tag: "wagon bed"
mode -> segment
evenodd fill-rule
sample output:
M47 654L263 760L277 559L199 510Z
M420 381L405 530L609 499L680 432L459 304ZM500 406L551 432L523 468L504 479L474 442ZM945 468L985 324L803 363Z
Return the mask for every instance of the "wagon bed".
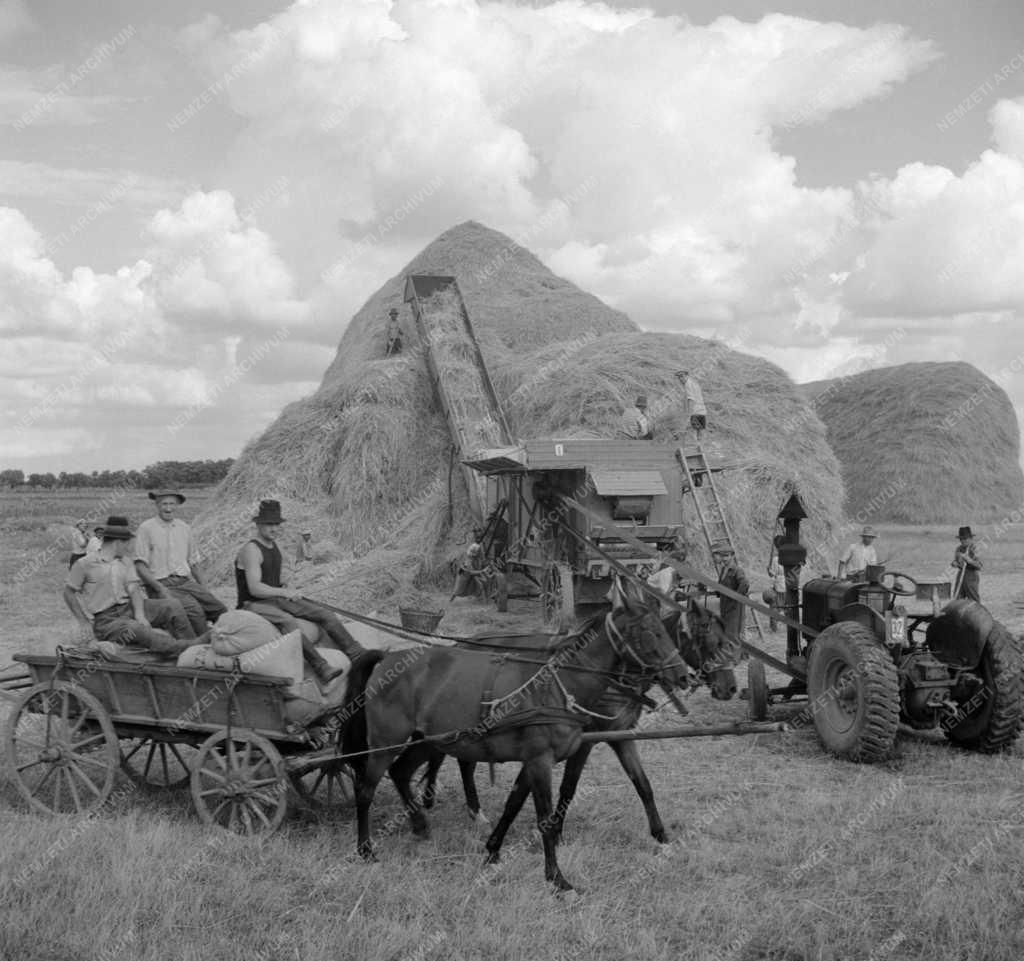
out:
M120 663L60 651L55 655L18 654L0 682L0 692L15 701L5 732L6 757L12 781L32 808L47 813L91 813L109 803L119 768L139 786L171 788L189 786L198 815L205 822L249 834L273 831L286 815L289 785L312 803L319 788L326 789L329 804L335 793L348 793L349 769L338 757L339 726L328 713L317 718L315 728L289 720L286 711L287 678L153 664Z

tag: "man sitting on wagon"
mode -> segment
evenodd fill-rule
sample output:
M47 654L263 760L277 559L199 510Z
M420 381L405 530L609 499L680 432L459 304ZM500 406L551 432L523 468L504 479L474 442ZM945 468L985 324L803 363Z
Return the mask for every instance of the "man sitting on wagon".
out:
M140 523L135 542L135 564L137 573L152 597L177 599L181 603L196 635L206 631L207 621L215 622L228 608L208 590L202 582L195 560L195 549L190 526L174 514L185 499L185 495L175 490L149 491L149 498L155 502L157 515Z
M111 516L107 520L99 550L80 559L71 567L63 594L64 600L84 632L92 634L98 642L109 642L124 647L128 652L133 648L166 657L175 657L187 648L197 643L197 638L180 603L172 598L148 599L143 591L131 557L131 543L134 535L125 516Z
M259 614L285 634L300 628L298 618L316 623L349 659L352 672L370 662L370 655L378 656L379 652L369 652L353 638L334 614L325 607L302 597L299 591L285 587L282 582L282 554L276 542L283 519L279 501L262 499L257 515L253 519L256 526L256 536L245 544L236 556L235 571L238 596L238 607ZM322 683L327 683L344 672L345 667L333 668L317 650L312 641L303 637L303 657Z

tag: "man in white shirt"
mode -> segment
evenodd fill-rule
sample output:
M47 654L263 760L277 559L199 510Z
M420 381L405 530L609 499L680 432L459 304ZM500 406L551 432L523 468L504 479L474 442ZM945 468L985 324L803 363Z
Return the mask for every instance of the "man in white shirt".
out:
M877 535L872 526L866 524L861 533L861 542L851 544L839 562L837 574L838 578L856 581L863 580L868 566L878 564L874 542Z
M173 658L198 641L181 606L175 600L146 598L131 560L131 542L133 535L126 517L112 515L106 522L101 549L78 560L70 569L63 594L65 602L86 636L90 634L98 641L112 643Z
M228 608L205 588L194 561L195 551L190 526L174 514L186 498L181 492L170 490L149 491L149 498L155 502L157 515L140 524L135 540L135 566L140 578L152 596L159 598L175 598L181 603L196 634L200 635L207 630L207 620L216 621Z

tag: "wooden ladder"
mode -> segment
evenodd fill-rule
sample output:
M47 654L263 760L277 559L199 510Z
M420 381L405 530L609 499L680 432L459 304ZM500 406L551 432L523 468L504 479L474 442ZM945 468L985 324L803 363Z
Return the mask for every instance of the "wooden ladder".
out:
M676 456L682 468L688 491L692 496L697 514L709 551L713 553L713 545L717 542L724 542L728 544L738 563L741 559L736 551L734 539L709 465L698 436L694 451L689 452L677 447ZM756 611L749 609L749 616L761 646L765 641L765 635ZM717 570L718 578L722 578L723 570Z

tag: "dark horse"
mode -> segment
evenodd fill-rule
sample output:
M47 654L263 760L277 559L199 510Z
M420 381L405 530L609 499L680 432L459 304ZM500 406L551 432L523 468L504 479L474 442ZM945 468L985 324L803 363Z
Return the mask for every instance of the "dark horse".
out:
M722 619L690 598L685 615L677 611L663 619L663 624L689 667L693 669L699 682L707 683L714 699L729 700L736 692L736 681L732 666L738 658L739 648L727 634ZM586 727L588 731L627 731L635 726L645 705L650 706L644 696L649 685L632 689L616 685L608 687L595 707ZM651 835L660 843L667 843L668 838L635 741L617 741L609 744L634 787L645 809ZM594 745L586 741L566 762L556 807L552 820L556 841L560 839L565 818ZM489 838L487 848L496 857L513 817L526 798L526 785L518 779L509 799L510 804L519 799L510 819L508 808ZM474 818L483 820L474 778L475 763L460 760L460 769L467 806ZM430 760L425 777L424 806L431 807L436 791L436 777L445 755L437 752ZM462 643L498 648L521 650L532 637L515 636L504 638L478 638Z
M520 782L533 797L544 848L546 879L562 890L572 889L558 868L551 795L551 766L578 752L582 731L611 680L620 675L644 681L655 678L672 688L686 679L686 667L656 614L629 596L618 610L589 619L576 634L568 635L547 659L511 653L477 652L461 648L425 648L410 662L410 652L390 653L376 666L368 684L365 710L355 715L345 727L346 753L371 752L355 763L359 853L372 858L370 810L378 782L388 771L409 814L414 834L428 834L426 819L411 787L412 773L438 749L463 761L522 762ZM548 637L537 635L534 644Z

